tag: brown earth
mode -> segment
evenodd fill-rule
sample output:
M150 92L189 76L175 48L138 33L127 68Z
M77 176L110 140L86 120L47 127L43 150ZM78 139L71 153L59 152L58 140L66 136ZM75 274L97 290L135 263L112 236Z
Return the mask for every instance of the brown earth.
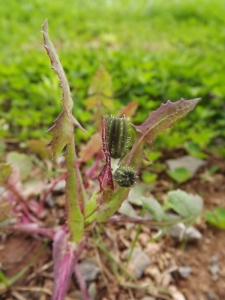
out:
M126 265L124 254L125 250L129 249L137 231L138 225L132 226L128 224L109 224L103 228L101 234L94 232L90 233L88 239L88 245L82 254L81 259L92 257L100 268L101 272L96 282L97 286L97 299L111 300L141 299L145 296L154 296L156 300L167 299L174 299L179 300L183 298L172 298L169 293L175 289L181 292L187 300L225 300L225 232L206 224L202 215L195 226L202 233L203 237L198 243L176 243L168 234L158 242L148 242L153 233L148 226L142 226L136 245L149 255L152 264L158 271L160 278L156 278L150 269L145 271L144 275L138 280L132 282L130 278L121 274L117 279L111 268L116 265L95 245L103 241L109 252L120 264ZM49 244L40 256L16 282L7 290L0 289L0 299L17 299L21 300L36 299L45 300L50 299L53 277L53 265L51 255L51 245ZM29 235L7 231L0 233L0 268L8 279L11 278L26 267L38 253L45 239L37 235ZM225 207L225 161L220 158L212 157L207 160L207 165L201 168L193 178L184 184L175 186L181 189L202 195L204 202L204 211L213 209L217 206ZM160 200L168 190L172 182L163 171L157 180L153 193ZM218 258L219 272L218 278L214 278L209 269L213 255ZM187 279L182 279L175 268L186 265L192 268L192 272ZM67 299L77 299L74 292L78 288L76 281L72 279ZM206 171L211 167L217 165L219 170L212 176ZM153 288L147 291L140 288L144 283ZM62 207L57 207L58 216L62 218ZM49 217L55 208L48 210ZM162 161L170 155L166 152Z

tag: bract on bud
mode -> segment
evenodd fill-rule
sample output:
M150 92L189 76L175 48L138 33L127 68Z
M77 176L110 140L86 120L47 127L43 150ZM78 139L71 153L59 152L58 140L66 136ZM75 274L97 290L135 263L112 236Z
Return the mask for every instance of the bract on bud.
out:
M111 157L116 159L121 158L126 155L127 149L127 143L129 139L128 135L129 133L129 122L127 118L125 117L120 118L118 117L112 116L107 120L106 125L106 135L108 146L110 153Z
M126 166L120 166L115 172L113 176L113 177L117 184L121 186L122 187L128 187L132 186L135 182L135 181L138 177L136 174L136 173L132 167Z

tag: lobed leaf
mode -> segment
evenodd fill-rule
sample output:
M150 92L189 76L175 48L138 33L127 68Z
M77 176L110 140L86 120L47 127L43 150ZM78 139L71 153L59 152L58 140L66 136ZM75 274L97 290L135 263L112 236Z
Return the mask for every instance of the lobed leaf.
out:
M44 46L50 59L52 68L57 74L60 81L60 85L62 89L62 100L63 110L59 116L55 121L53 126L47 131L52 135L52 139L50 143L52 148L54 156L58 154L66 145L66 144L70 143L73 135L73 124L77 125L80 129L86 132L72 114L73 102L71 95L70 88L63 68L60 61L53 44L48 34L48 24L47 19L42 26L42 32L44 40Z
M150 117L146 119L146 120L142 125L138 126L133 125L133 127L137 133L141 135L141 139L147 141L151 145L156 135L168 128L177 120L182 118L188 114L192 110L193 110L200 98L192 100L186 100L182 99L176 102L171 102L169 99L166 104L162 104L157 110L152 113Z
M147 198L143 197L142 199L143 205L146 209L152 216L154 220L159 221L159 222L168 220L168 218L165 213L162 207L158 201L151 197Z
M53 153L53 157L56 157L63 149L67 144L71 143L71 137L73 133L73 127L71 127L70 121L65 112L63 110L54 122L54 124L48 131L52 137L52 139L49 144L51 146Z
M63 68L60 61L53 44L48 34L48 21L46 20L42 26L42 32L44 40L44 46L46 50L51 62L51 66L58 76L61 84L62 92L62 101L63 107L68 117L71 112L73 107L73 102L70 91L69 85Z
M44 46L50 59L52 68L55 71L59 78L62 90L62 98L63 110L55 121L53 126L48 130L52 137L50 144L52 147L54 158L66 145L67 147L66 156L65 154L67 171L66 186L67 223L72 234L73 240L80 242L83 236L84 223L83 214L84 214L85 192L81 176L78 165L75 148L74 135L74 124L84 131L85 131L74 117L72 114L73 103L68 82L62 66L48 34L48 24L46 20L42 27L42 31L44 39Z
M193 195L181 190L178 190L174 191L170 191L167 198L168 202L168 206L174 210L176 212L183 217L190 219L190 223L194 222L194 221L200 214L203 208L203 199L198 195Z

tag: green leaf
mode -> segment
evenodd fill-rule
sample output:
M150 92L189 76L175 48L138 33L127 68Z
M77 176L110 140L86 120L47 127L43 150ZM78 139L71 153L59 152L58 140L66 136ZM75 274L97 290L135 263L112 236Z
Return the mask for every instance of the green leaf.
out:
M218 207L213 211L215 212L207 211L206 210L205 217L206 221L211 224L221 229L225 229L225 209L220 207Z
M48 24L47 19L42 26L42 32L44 40L44 46L50 59L52 68L57 74L60 81L60 85L62 89L62 98L63 110L56 120L55 119L54 125L50 128L48 132L52 135L52 141L49 143L52 148L54 157L68 144L72 142L74 132L73 127L74 124L78 126L81 130L85 131L79 123L72 114L73 102L71 95L70 89L65 73L58 56L54 47L48 34Z
M146 151L145 152L145 153L148 159L152 162L154 162L158 160L162 155L162 153L158 151L150 152L150 153Z
M195 219L199 216L203 208L203 199L198 195L193 195L181 190L175 190L177 191L172 191L168 193L167 200L168 201L166 204L168 208L168 206L181 216L190 220L189 224L193 223Z
M119 209L123 202L127 197L129 192L129 188L123 187L123 188L121 187L115 192L111 199L108 203L103 203L103 204L99 206L96 218L97 222L105 222Z
M85 200L86 196L77 160L74 139L74 123L82 130L84 130L77 120L72 116L73 101L71 97L70 88L63 68L53 45L48 34L48 24L46 19L42 27L42 31L44 40L44 46L50 59L52 68L58 76L60 81L60 85L62 89L62 98L63 110L55 121L53 126L48 130L52 137L50 144L52 148L54 157L61 152L64 147L67 146L67 150L65 156L67 172L66 185L66 197L67 219L68 225L74 241L79 242L82 240L84 227L84 217L83 219Z
M16 152L10 152L7 156L5 161L13 167L17 167L18 168L20 173L20 177L22 180L26 178L29 175L32 168L32 162L30 156L28 156L28 155Z
M52 137L52 139L49 144L51 146L53 153L53 158L55 158L63 149L67 144L71 143L71 136L73 133L73 127L71 127L70 121L65 111L62 111L58 118L54 121L54 125L48 130L48 133L50 133Z
M47 19L42 26L42 32L44 40L44 46L51 61L51 66L58 76L61 84L62 92L62 101L63 107L67 115L71 113L73 106L73 101L71 95L70 88L63 68L60 61L53 44L48 34L48 24Z
M180 167L181 168L176 168L173 170L168 170L167 173L169 176L171 178L177 182L180 183L182 183L190 179L191 178L191 174L186 168Z
M157 177L157 175L149 172L145 172L141 174L143 175L141 176L143 181L146 183L151 183L155 181L156 181Z
M157 110L152 113L150 117L146 119L146 120L142 125L138 126L133 125L134 130L141 135L141 140L146 140L151 146L156 135L168 128L176 121L182 118L188 114L192 110L193 110L197 103L200 99L198 98L193 100L186 100L182 99L176 102L171 102L169 99L166 104L162 104Z
M151 214L154 220L159 221L159 222L168 220L168 218L163 210L163 209L159 202L153 198L144 198L143 196L142 200L144 208Z
M208 157L208 155L202 152L201 151L201 150L198 144L191 141L192 142L186 142L184 145L185 148L188 153L193 156L199 158L203 158L203 159Z
M67 152L65 156L66 160L66 165L68 174L66 180L66 192L67 214L67 220L69 228L72 234L73 238L76 242L81 242L83 236L84 224L84 218L81 209L84 204L84 196L82 193L82 188L80 187L79 174L78 175L79 170L76 166L74 153L73 152L73 145L67 145Z

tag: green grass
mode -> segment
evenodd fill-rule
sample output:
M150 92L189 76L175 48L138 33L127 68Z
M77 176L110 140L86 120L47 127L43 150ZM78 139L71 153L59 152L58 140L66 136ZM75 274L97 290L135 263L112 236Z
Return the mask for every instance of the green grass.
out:
M0 102L1 106L0 117L0 136L7 138L15 137L21 140L33 137L46 137L45 131L50 125L61 109L61 93L56 75L52 72L47 56L42 46L41 25L47 17L51 35L69 79L75 104L74 109L75 116L89 131L93 131L91 118L93 113L85 110L85 101L88 87L99 65L103 64L112 76L115 98L121 102L121 106L133 100L138 100L140 107L133 122L139 123L163 102L169 99L175 101L181 98L190 99L196 97L202 97L199 107L186 118L178 123L173 130L159 136L155 145L171 148L192 140L200 149L207 149L212 146L216 138L224 141L225 111L224 103L225 93L225 63L224 56L225 34L224 24L225 6L224 1L191 0L169 1L157 0L153 1L115 0L78 1L66 0L62 1L34 0L29 3L24 0L10 0L2 2L0 12L1 39L0 52ZM77 139L85 138L80 132Z

